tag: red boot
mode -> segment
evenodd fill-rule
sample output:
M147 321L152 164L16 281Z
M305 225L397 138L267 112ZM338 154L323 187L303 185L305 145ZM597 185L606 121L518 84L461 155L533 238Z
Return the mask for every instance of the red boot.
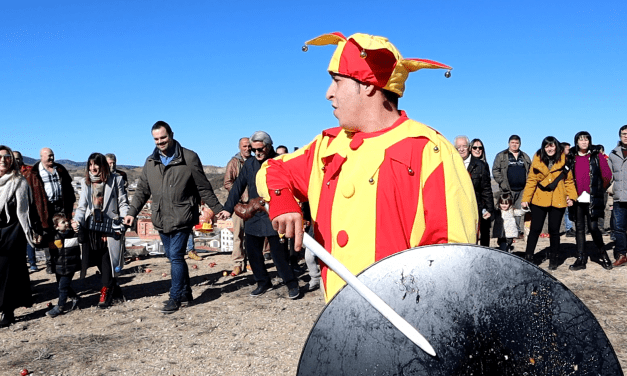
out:
M102 287L101 291L100 298L98 305L99 308L108 308L112 303L113 298L112 289L106 287Z

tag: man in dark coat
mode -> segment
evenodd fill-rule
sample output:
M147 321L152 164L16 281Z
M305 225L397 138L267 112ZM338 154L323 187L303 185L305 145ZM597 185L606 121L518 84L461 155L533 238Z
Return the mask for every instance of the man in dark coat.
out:
M293 300L300 296L298 282L289 263L289 252L285 241L281 242L277 232L273 228L267 212L259 211L251 218L246 221L244 227L247 255L258 287L252 291L251 296L258 296L273 288L272 283L264 263L263 250L264 238L267 238L270 245L271 255L279 275L288 288L288 297ZM218 218L229 218L235 210L235 206L246 189L248 190L249 201L252 202L259 199L256 183L256 175L264 161L276 156L270 136L266 132L257 131L250 138L252 150L255 154L255 158L248 158L245 162L231 189L223 211L218 214Z
M40 161L35 163L30 172L26 178L33 194L33 198L44 232L44 243L51 241L54 233L54 225L51 218L56 214L62 214L67 218L71 218L76 197L71 183L72 179L65 167L55 162L55 156L52 150L46 147L40 150ZM44 251L46 259L46 273L53 274L49 250L46 248Z
M189 237L193 226L199 222L199 213L198 209L201 199L216 213L222 210L222 206L219 202L204 172L200 159L196 153L181 146L173 137L173 133L168 123L159 120L152 126L152 134L156 147L151 155L147 158L127 215L124 220L125 225L131 226L144 205L152 195L152 224L159 233L166 255L171 260L171 281L170 298L160 311L165 314L173 313L179 309L182 304L187 305L193 300L188 268L184 258Z
M522 195L531 163L530 157L524 152L520 150L521 140L518 135L511 135L508 142L508 148L498 153L495 158L492 168L492 172L495 180L499 185L501 193L511 193L514 200L514 209L520 209ZM523 238L524 217L520 217L518 225L520 230L519 238Z

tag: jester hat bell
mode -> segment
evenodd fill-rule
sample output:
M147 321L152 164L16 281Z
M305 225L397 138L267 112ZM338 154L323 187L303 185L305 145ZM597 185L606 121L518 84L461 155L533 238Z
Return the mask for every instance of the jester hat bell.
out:
M387 38L358 33L347 38L339 32L334 32L317 37L306 42L302 48L303 52L308 50L308 45L314 45L319 46L333 44L338 45L329 64L328 71L333 74L338 74L349 77L366 84L371 84L379 88L393 92L402 97L405 87L405 82L409 73L425 68L432 69L447 69L445 76L450 78L451 67L435 61L423 59L404 59L398 50Z

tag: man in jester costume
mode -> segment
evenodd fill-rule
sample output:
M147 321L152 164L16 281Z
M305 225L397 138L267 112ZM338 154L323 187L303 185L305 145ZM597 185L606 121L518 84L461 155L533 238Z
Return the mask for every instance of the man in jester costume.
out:
M473 186L460 155L450 143L434 129L410 119L404 111L398 110L398 98L403 95L408 74L422 68L447 69L446 76L450 76L451 67L434 61L419 59L404 59L396 48L386 38L357 33L347 38L340 33L323 34L307 42L302 50L307 52L307 45L337 45L328 69L333 80L325 96L331 103L340 126L325 130L306 146L296 151L265 162L256 178L259 194L269 202L269 213L275 229L281 234L295 238L295 249L300 249L303 235L302 216L298 202L309 202L314 225L315 239L355 275L382 258L412 247L442 243L475 243L478 220ZM343 280L322 264L322 276L326 302L330 300L344 284Z

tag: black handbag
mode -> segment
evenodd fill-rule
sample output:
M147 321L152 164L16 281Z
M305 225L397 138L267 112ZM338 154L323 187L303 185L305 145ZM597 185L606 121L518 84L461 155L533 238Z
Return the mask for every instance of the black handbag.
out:
M539 189L546 192L550 192L554 190L557 186L559 182L565 178L568 173L569 169L568 166L565 166L560 169L561 173L555 178L555 180L546 186L544 186L539 183L537 185Z

